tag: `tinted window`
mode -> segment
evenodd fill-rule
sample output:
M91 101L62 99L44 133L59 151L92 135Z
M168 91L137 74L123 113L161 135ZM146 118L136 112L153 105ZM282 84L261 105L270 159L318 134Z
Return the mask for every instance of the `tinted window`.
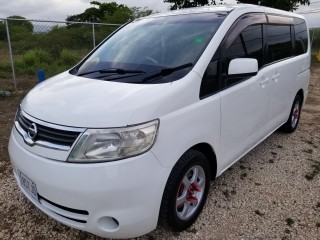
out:
M295 39L295 54L298 55L306 53L308 48L308 30L305 21L302 19L296 18L294 19Z
M260 68L263 64L262 59L263 54L262 41L262 25L254 25L246 28L235 40L230 46L227 50L226 54L228 65L232 59L239 58L254 58L258 60L259 66Z
M219 76L220 62L220 58L219 49L218 49L208 66L204 74L201 85L200 90L200 98L210 95L218 91L219 89Z
M234 41L227 49L226 52L227 68L229 65L230 61L236 58L254 58L258 60L259 67L263 66L263 50L262 25L253 25L246 28ZM243 80L245 77L233 76L228 76L226 82L226 86L232 85Z
M269 63L293 56L292 55L292 48L291 33L291 29L290 25L268 25L266 26L267 30L268 54L268 61Z

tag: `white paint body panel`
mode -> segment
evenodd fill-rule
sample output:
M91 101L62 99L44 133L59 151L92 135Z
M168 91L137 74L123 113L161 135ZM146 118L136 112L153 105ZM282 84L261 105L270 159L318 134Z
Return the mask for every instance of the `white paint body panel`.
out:
M266 123L265 118L268 107L268 90L260 85L260 80L262 76L260 71L257 75L251 78L225 90L220 93L221 105L221 147L222 145L221 153L222 163L225 169L233 162L249 150L250 150L255 143L260 141L266 134L265 125Z
M53 202L69 208L87 210L89 213L88 222L83 226L71 224L49 211L40 204L27 196L34 204L51 217L70 226L108 238L125 238L139 236L156 229L162 195L168 178L173 167L182 155L193 146L200 143L206 143L212 147L217 159L217 176L269 135L287 120L294 96L301 88L306 98L310 71L310 48L306 54L265 67L258 72L256 76L202 100L198 99L202 77L212 57L231 26L243 14L253 12L267 12L297 16L294 14L261 7L246 5L232 6L233 10L224 21L191 71L183 78L172 83L160 84L127 84L94 80L63 73L38 85L23 100L21 107L27 114L41 121L63 126L86 128L110 128L138 124L159 118L160 124L157 139L150 151L138 156L118 161L94 164L74 164L66 162L69 152L59 153L38 147L27 146L14 128L10 137L9 152L14 171L20 170L37 184L39 194ZM99 219L105 216L115 217L121 226L116 231L105 231L99 224ZM184 14L228 10L228 6L216 8L201 8L190 10L183 10L180 14ZM171 12L166 15L179 14L179 12ZM164 16L159 14L153 17Z
M88 231L103 237L126 238L139 236L156 228L157 222L156 214L159 210L162 194L159 190L163 188L167 178L170 173L169 169L163 168L155 157L151 151L139 156L120 161L95 164L73 164L51 160L31 153L18 143L17 139L20 135L12 133L9 144L10 157L15 175L18 169L31 178L37 185L38 193L53 202L60 205L75 209L86 210L90 213L85 228L74 223L67 222L65 218L59 216L35 201L27 193L26 196L41 210L58 221L75 228ZM99 219L105 216L110 216L116 218L120 224L120 228L115 232L103 231L99 224ZM141 169L147 169L142 175ZM13 128L13 132L17 131Z
M75 76L65 72L38 85L26 96L21 105L21 108L30 115L36 118L59 125L86 128L105 128L106 126L119 127L126 126L130 118L138 106L143 108L145 105L152 104L145 99L149 99L155 102L162 102L160 92L169 92L171 83L155 85L157 84L127 84L94 80L82 77Z

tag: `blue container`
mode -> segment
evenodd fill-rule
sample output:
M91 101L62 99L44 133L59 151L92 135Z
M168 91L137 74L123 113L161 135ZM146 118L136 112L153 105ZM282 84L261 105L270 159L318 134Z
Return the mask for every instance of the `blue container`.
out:
M38 83L40 83L44 81L45 79L45 71L43 70L39 70L37 71L38 79Z

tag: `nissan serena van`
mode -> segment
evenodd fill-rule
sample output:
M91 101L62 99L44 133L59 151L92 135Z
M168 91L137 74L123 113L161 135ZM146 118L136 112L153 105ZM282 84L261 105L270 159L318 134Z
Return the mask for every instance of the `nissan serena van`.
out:
M298 126L302 106L307 96L310 71L310 46L307 26L304 18L298 15L274 9L251 5L226 5L217 7L204 7L157 14L135 20L124 25L107 38L75 67L38 85L27 94L17 111L9 143L9 151L15 177L21 190L30 201L46 214L66 225L104 237L115 238L137 237L154 230L159 222L174 231L183 231L195 222L205 204L211 180L217 177L277 129L291 134Z

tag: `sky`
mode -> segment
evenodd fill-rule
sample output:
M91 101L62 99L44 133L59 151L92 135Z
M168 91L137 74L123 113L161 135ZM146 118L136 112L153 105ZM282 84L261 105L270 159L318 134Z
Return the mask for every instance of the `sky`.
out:
M83 12L86 8L90 7L91 0L30 0L0 0L0 18L5 18L9 16L16 15L22 16L28 19L49 20L65 20L67 16L77 14ZM130 7L136 6L137 7L147 7L155 11L162 12L168 11L170 5L162 0L112 0L120 4L124 4ZM295 12L302 13L307 19L310 27L320 27L320 0L311 0L310 6L302 6ZM224 0L225 3L235 3L237 0ZM101 2L111 2L113 1L101 0L97 0ZM315 11L315 13L310 13L310 11Z

